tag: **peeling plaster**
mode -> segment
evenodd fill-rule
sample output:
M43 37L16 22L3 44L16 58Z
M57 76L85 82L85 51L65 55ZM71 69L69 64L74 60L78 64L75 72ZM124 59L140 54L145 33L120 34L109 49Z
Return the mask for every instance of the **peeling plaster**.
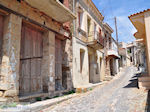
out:
M53 71L54 61L54 55L50 55L50 73L51 73L55 72Z

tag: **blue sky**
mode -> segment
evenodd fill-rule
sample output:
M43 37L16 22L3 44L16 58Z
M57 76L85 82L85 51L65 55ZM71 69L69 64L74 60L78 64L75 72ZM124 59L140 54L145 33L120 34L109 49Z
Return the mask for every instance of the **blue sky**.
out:
M119 37L119 41L128 42L134 41L136 39L133 36L133 35L136 31L136 30L128 18L129 15L136 13L140 11L142 11L146 9L150 8L150 0L93 0L93 1L104 17L105 18L104 21L108 23L114 30L115 32L114 18L116 15L117 19L118 31ZM116 38L115 33L114 31L113 36L115 38Z

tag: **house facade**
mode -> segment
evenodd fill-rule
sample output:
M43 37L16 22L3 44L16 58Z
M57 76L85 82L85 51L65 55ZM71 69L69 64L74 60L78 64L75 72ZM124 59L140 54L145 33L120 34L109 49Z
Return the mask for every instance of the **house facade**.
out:
M118 53L118 46L116 41L112 38L111 34L113 33L113 29L106 23L103 23L104 27L105 43L104 41L105 47L104 49L105 53L105 68L106 72L105 70L106 75L105 73L106 76L105 77L107 81L107 78L115 75L119 72L119 65L118 61L120 57Z
M127 51L130 58L130 60L131 64L136 66L137 64L137 59L136 54L137 48L137 44L134 40L133 42L127 44Z
M145 45L143 43L143 39L138 39L135 41L137 45L136 55L138 70L142 72L148 71L146 70L147 68L146 56L146 52Z
M69 1L65 0L61 1L51 0L38 0L40 1L32 0L24 0L26 1L18 0L0 0L0 96L0 100L3 101L11 100L18 101L22 101L28 99L33 100L37 97L52 97L63 92L71 90L73 88L72 83L71 71L72 69L72 49L70 31L68 28L69 27L69 23L65 25L66 22L72 21L75 17L71 10L69 4L68 6Z
M75 33L73 39L73 83L75 88L79 88L92 83L97 83L104 79L103 78L105 73L104 68L104 54L103 47L104 49L103 38L102 25L103 17L92 1L93 0L77 0L75 4L75 14L77 18L74 25L75 25Z
M150 83L150 37L149 39L150 35L150 30L149 32L150 26L150 9L148 9L143 11L130 15L129 18L130 20L137 30L137 31L134 35L136 39L142 39L144 40L140 42L143 43L145 47L145 55L147 64L146 68L147 66L145 73L142 73L142 76L138 79L139 83L139 87L144 87L144 88L149 90L150 88L149 81Z
M120 42L119 45L119 56L120 54L119 65L120 69L131 65L130 58L127 48L127 44L123 42Z

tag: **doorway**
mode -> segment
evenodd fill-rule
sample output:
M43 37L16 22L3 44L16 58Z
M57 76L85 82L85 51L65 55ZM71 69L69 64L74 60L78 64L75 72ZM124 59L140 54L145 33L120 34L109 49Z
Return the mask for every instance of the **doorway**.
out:
M3 23L4 19L3 21L3 16L0 15L0 71L1 71L2 57L2 51L3 37L3 25L4 21Z
M19 92L20 96L28 95L33 94L35 94L43 92L42 87L42 79L41 68L43 53L43 32L42 32L38 29L28 24L24 23L23 24L22 29L21 42L21 46L20 63L20 72L19 83L19 87L20 91Z

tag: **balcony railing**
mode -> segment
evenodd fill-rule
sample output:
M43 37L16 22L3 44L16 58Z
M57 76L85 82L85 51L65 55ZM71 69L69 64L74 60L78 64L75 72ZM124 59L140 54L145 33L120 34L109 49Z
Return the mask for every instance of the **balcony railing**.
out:
M120 57L117 50L115 49L107 49L107 56L113 56L117 58L121 58Z
M89 42L94 42L95 41L103 47L104 47L104 38L100 33L96 31L93 31L89 33L88 36L88 42L91 43Z
M99 32L95 31L91 32L90 32L87 37L88 37L88 41L87 44L88 46L93 48L97 50L99 49L103 49L104 47L104 40L103 36L101 36Z

